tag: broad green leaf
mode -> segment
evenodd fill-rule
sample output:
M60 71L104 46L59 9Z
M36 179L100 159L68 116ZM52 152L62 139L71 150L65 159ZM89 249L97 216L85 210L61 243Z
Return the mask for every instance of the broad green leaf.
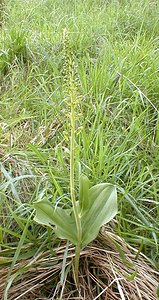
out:
M54 208L52 204L47 199L43 199L34 203L34 207L36 210L36 215L34 218L35 221L41 224L49 226L51 225L55 225L55 232L58 237L62 239L66 239L70 240L73 244L77 245L77 237L76 226L74 218L71 213L73 211L70 209L63 209L58 207Z
M79 185L79 203L80 211L83 212L89 207L89 180L87 176L83 175L81 175Z
M101 226L109 222L117 213L117 195L116 188L112 185L107 183L104 183L96 185L89 189L89 206L88 208L82 216L81 218L82 232L82 248L84 247L93 240L95 239L99 232Z
M99 184L92 187L93 188L88 189L89 182L87 177L82 177L80 184L80 198L77 204L79 208L79 217L81 222L82 232L82 237L81 248L83 248L93 240L95 239L99 232L101 226L105 224L111 220L115 216L117 212L117 196L116 189L113 185L106 183ZM58 237L62 239L67 239L71 241L74 245L78 244L77 232L75 219L73 213L73 209L63 209L58 207L54 208L52 204L46 199L44 199L33 203L36 210L36 215L34 219L38 223L49 226L55 225L55 232ZM82 209L82 215L80 214Z

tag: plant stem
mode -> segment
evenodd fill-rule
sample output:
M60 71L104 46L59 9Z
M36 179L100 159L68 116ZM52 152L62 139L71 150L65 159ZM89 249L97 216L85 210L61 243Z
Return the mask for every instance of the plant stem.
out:
M72 76L70 78L70 91L71 109L70 116L71 124L71 128L70 147L70 187L71 199L73 207L73 209L76 225L77 230L77 234L78 244L76 245L75 256L75 279L77 286L78 284L78 271L79 267L80 249L82 235L82 231L80 217L78 213L78 210L75 197L74 180L74 169L75 149L75 110L76 100L75 89Z
M74 267L75 273L75 282L77 287L78 287L79 279L78 280L79 276L78 278L79 265L80 253L81 250L80 243L76 245L75 252L75 258L74 263L75 261L75 267L74 265L75 269Z

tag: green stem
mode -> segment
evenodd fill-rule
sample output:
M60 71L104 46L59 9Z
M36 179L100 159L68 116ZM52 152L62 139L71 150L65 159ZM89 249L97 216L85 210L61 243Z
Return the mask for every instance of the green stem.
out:
M75 97L73 81L71 80L70 79L70 83L72 83L72 88L70 88L71 104L71 114L70 112L71 128L70 147L70 187L71 199L73 207L73 209L76 225L77 230L77 234L78 244L76 245L75 256L75 279L77 286L78 284L78 274L79 264L81 239L82 239L82 231L80 217L78 213L78 210L75 197L74 180L74 168L75 148L75 99L76 101Z
M79 264L80 256L81 246L80 248L80 243L76 245L75 254L75 270L74 268L75 272L75 282L78 288L79 279L78 281L78 278Z

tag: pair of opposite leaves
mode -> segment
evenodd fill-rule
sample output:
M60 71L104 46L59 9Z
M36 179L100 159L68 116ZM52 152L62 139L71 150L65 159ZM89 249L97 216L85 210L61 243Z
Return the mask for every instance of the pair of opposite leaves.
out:
M107 183L103 183L95 185L89 189L89 180L85 175L81 175L80 179L79 190L79 199L76 203L78 211L78 215L80 219L82 231L82 238L80 242L80 248L82 249L93 240L95 239L99 232L101 226L109 222L117 213L117 195L116 188L111 184ZM70 209L66 209L59 207L55 207L50 201L46 199L42 199L34 203L34 207L36 211L36 215L34 218L35 221L43 225L49 226L54 225L56 235L60 238L69 240L75 245L79 244L76 224L72 206Z

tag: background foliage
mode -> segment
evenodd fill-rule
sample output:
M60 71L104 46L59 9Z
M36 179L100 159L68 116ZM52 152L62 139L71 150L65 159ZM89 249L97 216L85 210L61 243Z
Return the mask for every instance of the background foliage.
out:
M5 251L4 262L13 258L13 265L20 257L20 251L23 244L33 243L34 246L27 255L31 255L37 251L40 242L41 248L49 247L48 241L53 238L53 233L49 231L49 238L47 230L32 222L32 204L35 199L41 199L45 196L53 202L69 205L69 178L68 174L69 156L69 129L68 110L65 100L63 68L63 58L62 34L64 27L68 29L75 62L77 69L77 85L81 100L78 106L78 119L76 123L76 165L77 183L79 168L88 176L92 184L99 182L109 182L117 186L119 211L116 220L112 224L114 231L131 245L144 252L153 262L155 266L159 266L158 240L159 236L159 204L158 200L159 184L158 166L159 150L159 117L158 113L159 79L158 73L159 65L159 39L158 35L159 27L158 21L159 5L158 1L129 1L125 0L99 1L25 0L8 1L3 6L1 25L0 50L0 83L1 87L0 114L0 148L1 168L0 199L0 248Z

